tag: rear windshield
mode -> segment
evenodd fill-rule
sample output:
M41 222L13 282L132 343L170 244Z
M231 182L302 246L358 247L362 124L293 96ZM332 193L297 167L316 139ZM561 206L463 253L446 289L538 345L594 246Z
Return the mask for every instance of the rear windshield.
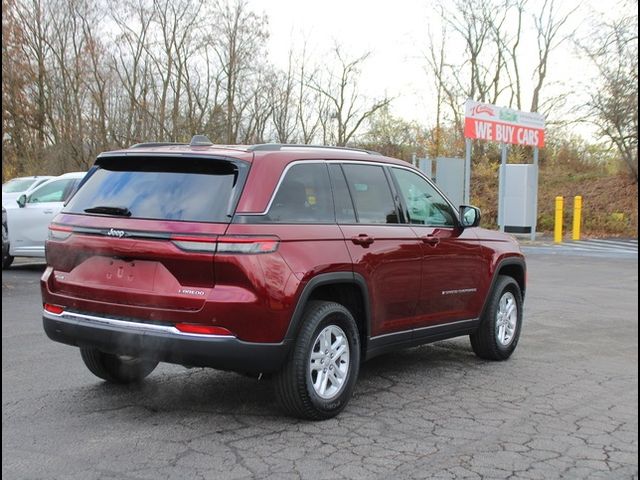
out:
M62 211L66 213L122 215L133 218L223 223L230 222L248 167L244 162L205 158L165 157L110 157L98 159L96 169Z

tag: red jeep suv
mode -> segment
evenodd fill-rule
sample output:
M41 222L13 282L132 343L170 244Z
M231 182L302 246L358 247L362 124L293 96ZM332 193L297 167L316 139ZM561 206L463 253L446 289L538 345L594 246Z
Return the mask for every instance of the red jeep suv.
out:
M46 248L47 267L41 279L44 331L53 340L78 347L88 370L108 382L137 382L151 373L159 361L255 374L273 374L277 395L286 412L302 418L323 419L338 415L351 397L362 361L393 350L469 334L474 352L484 359L504 360L514 352L520 335L526 274L524 258L514 238L478 227L481 213L469 205L456 209L428 178L405 162L364 150L297 145L216 146L200 135L189 144L148 143L101 154L61 213L52 222Z

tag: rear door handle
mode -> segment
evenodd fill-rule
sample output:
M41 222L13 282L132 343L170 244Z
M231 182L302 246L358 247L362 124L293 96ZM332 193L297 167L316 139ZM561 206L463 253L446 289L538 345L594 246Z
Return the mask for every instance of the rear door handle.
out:
M45 210L44 209L43 214L52 214L53 212L53 210Z
M421 239L424 243L432 246L436 246L440 241L439 237L435 236L432 234L427 234L429 235L422 236Z
M368 248L375 240L374 237L372 237L366 234L358 234L360 235L354 236L351 239L354 244L360 245L364 247L364 248Z

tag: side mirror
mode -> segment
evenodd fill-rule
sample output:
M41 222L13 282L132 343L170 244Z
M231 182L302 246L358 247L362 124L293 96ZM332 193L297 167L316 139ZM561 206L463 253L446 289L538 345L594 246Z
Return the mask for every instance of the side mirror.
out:
M481 216L481 212L477 207L465 205L460 205L459 210L462 228L475 227L480 224Z
M16 201L20 208L24 208L27 202L27 199L26 194L22 194Z

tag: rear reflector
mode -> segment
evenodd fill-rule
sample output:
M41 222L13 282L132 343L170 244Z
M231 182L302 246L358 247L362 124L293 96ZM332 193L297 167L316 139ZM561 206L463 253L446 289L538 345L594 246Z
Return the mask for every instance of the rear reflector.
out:
M232 336L233 334L227 329L222 327L216 326L210 326L198 324L191 324L179 323L174 326L180 331L186 333L200 334L209 335L213 335Z
M48 304L44 304L44 310L51 313L56 314L58 315L63 313L64 312L64 308L60 306Z
M64 240L68 238L72 233L72 227L61 226L51 224L49 228L48 238L51 240Z

